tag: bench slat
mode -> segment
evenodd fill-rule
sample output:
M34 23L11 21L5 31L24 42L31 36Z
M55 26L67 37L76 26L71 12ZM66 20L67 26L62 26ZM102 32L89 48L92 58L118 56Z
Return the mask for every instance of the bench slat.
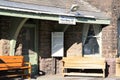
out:
M22 64L23 60L24 59L10 59L2 58L4 59L0 59L0 63L12 63L21 62Z
M15 63L13 62L17 63L15 62L21 62L21 63L24 61L23 58L24 60L23 56L0 56L0 63L13 63L11 62Z
M0 59L7 58L7 59L12 58L16 58L19 59L17 58L21 59L19 58L23 59L25 57L21 56L0 56Z
M9 63L5 64L7 63L3 64L4 63L0 64L0 68L9 67L20 67L24 64L22 63Z
M103 65L95 64L97 65L93 64L65 64L64 67L76 67L80 68L78 67L82 68L87 67L91 69L92 68L97 69L100 68L98 69L102 68L105 69L105 66Z
M87 76L103 76L103 74L99 73L64 73L64 75L74 75Z
M28 76L25 74L14 74L12 75L6 75L0 76L0 78L8 77L12 77L23 76ZM29 73L28 75L30 75Z
M19 69L23 69L32 68L27 66L26 66L24 67L11 67L7 68L9 67L0 68L0 70L8 70Z

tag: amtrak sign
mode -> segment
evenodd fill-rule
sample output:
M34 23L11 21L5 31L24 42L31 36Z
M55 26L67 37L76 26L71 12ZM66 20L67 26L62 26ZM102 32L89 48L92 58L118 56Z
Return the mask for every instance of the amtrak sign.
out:
M76 25L76 18L75 17L67 16L59 16L59 24L67 24Z

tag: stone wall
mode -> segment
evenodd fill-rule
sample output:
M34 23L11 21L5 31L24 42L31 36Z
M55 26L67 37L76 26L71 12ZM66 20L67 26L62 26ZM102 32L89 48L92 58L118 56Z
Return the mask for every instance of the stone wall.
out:
M106 58L107 63L108 64L106 65L110 67L107 67L108 71L108 76L114 75L115 73L115 58L117 54L117 20L119 19L120 15L120 0L85 0L87 1L92 5L104 12L108 15L111 16L111 24L107 26L104 25L102 31L102 56Z
M117 32L115 27L113 26L105 26L102 30L102 53L103 57L108 58L115 58L117 54Z
M39 62L40 70L41 74L45 73L46 74L53 74L57 73L57 74L61 73L62 69L62 63L61 59L63 58L51 58L51 32L54 31L63 31L66 26L67 25L63 25L65 26L58 24L58 22L46 21L40 21L39 38L39 50L40 54L39 52L40 58L39 60L40 64ZM65 56L81 56L82 54L82 28L83 24L78 24L74 26L68 26L64 34L64 50ZM60 28L61 27L63 28Z
M8 56L10 52L10 41L5 39L1 39L0 42L0 56Z
M39 33L39 46L40 56L43 57L49 57L47 58L51 57L51 34L53 27L52 29L53 25L49 25L52 24L48 21L42 21L41 20L40 25L39 29L40 27L39 31L40 35Z
M114 0L84 0L87 1L89 4L90 2L90 6L91 5L102 11L106 13L106 15L111 16L112 14L111 10L112 11L111 7L112 9L112 1Z
M10 32L9 32L11 24L11 20L10 17L0 16L0 40L1 38L4 39L9 39L10 35Z
M9 55L10 51L10 40L9 42L10 34L9 30L10 28L11 22L11 18L10 17L0 16L0 56L5 55Z
M39 37L39 50L40 54L39 52L40 58L41 56L39 63L40 61L39 65L40 63L40 71L44 72L46 74L52 74L53 68L52 60L51 55L51 35L52 29L50 25L50 22L48 21L40 21L39 26L39 34L40 32Z

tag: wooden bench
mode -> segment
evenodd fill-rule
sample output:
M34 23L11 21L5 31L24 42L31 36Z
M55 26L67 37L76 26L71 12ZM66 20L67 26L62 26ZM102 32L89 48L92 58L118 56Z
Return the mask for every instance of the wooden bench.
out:
M62 61L63 61L63 76L68 75L74 75L89 76L100 76L105 77L105 71L106 65L105 60L106 59L102 58L97 57L99 58L87 57L64 57ZM83 71L86 70L92 70L96 72L93 73L88 71L88 72ZM80 69L78 71L80 72L75 72L74 73L74 69ZM101 70L101 72L97 72L96 70ZM73 70L72 72L70 71L68 71L68 69L71 70Z
M24 57L22 56L0 56L0 72L4 72L5 70L6 74L2 75L0 75L0 78L9 77L13 77L22 76L22 78L28 78L30 80L31 72L31 64L28 62L24 62Z

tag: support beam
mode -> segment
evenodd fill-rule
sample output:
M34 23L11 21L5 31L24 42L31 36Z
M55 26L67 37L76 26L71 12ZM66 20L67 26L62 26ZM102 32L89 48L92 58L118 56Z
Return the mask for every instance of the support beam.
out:
M70 25L66 25L63 30L63 32L65 32L69 26Z
M21 29L25 23L28 19L29 18L13 18L12 22L13 21L12 23L10 33L11 31L11 37L12 39L10 41L10 55L14 55L15 51L15 48L17 37Z

